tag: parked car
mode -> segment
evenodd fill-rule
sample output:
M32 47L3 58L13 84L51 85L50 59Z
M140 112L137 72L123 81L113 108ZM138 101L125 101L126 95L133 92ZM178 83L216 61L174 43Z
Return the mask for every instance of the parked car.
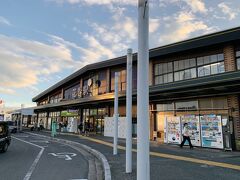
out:
M17 131L17 129L16 122L12 121L7 121L10 133L11 132L12 133L16 133Z
M0 152L6 152L11 142L11 138L8 126L8 123L6 122L0 122Z

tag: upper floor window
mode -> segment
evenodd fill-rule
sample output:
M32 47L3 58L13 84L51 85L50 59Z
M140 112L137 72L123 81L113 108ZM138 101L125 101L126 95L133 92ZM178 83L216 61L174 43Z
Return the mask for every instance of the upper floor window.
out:
M50 97L50 104L59 102L62 98L61 95L62 94L57 94Z
M111 71L111 92L113 92L115 87L114 85L115 83L115 72L119 72L119 76L118 85L119 91L123 91L126 90L126 69L121 69L123 70L115 70Z
M39 105L44 105L48 103L48 100L46 99L44 100L39 102Z
M190 59L187 59L178 61L174 61L174 72L175 70L174 77L174 81L176 81L188 79L195 78L196 76L196 59L194 58Z
M64 91L64 99L76 99L80 97L81 97L80 83L77 83L79 84L73 86L69 88Z
M217 74L225 72L224 63L224 55L222 54L215 54L215 55L200 57L197 58L198 72L198 77L206 76L210 75Z
M155 82L155 84L161 84L171 82L173 82L173 64L174 63L171 62L167 63L155 64L155 68L154 70L155 78L154 76Z
M236 54L237 67L238 70L240 70L240 50L237 50L235 56Z
M195 58L180 60L172 62L165 63L155 64L154 71L154 76L155 84L161 84L176 81L184 80L193 78L206 76L225 72L224 63L224 56L221 52L221 54L217 54Z
M94 96L102 94L105 94L107 91L107 76L106 71L102 71L98 73L83 81L83 96L85 97L90 96Z

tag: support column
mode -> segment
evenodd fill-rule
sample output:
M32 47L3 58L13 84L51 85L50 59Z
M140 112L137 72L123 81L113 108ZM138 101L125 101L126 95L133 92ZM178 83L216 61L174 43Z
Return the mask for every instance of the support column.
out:
M111 92L111 77L110 70L108 67L106 74L107 72L106 77L107 90L106 91L107 93Z
M228 106L231 110L231 114L230 115L232 116L233 120L233 125L234 133L236 148L238 150L240 150L240 117L239 106L240 108L239 104L239 100L238 95L229 95L228 97L227 95Z
M148 0L138 0L138 53L137 84L137 180L149 180L150 178L149 145L149 72L149 15L149 7Z
M236 69L236 62L235 57L234 46L230 44L228 45L226 45L223 50L224 54L224 60L225 70L226 72L231 71L235 71Z

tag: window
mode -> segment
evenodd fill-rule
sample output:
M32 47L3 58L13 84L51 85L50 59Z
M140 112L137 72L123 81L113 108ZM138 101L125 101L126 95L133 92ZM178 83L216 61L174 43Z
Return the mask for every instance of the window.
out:
M0 136L4 135L6 133L6 129L5 125L1 124L0 127Z
M210 55L196 58L185 59L172 62L165 63L155 64L154 69L154 80L155 84L162 84L171 82L185 80L200 77L212 75L221 73L225 72L224 63L224 55L222 54L212 54L214 55ZM240 68L240 51L239 54L239 60L238 65L239 63L239 70Z
M213 55L201 57L199 57L197 58L198 72L198 77L201 77L211 75L217 74L225 72L224 63L224 55L222 54L217 54Z
M58 103L62 98L61 93L54 95L50 97L50 104L54 103Z
M119 80L118 85L119 91L125 91L126 89L126 70L124 69L120 69L122 70L112 70L111 73L111 92L113 92L115 87L114 88L115 80L115 72L119 72L120 73L119 76Z
M207 98L199 99L199 103L200 109L226 109L228 108L227 101L228 100L224 97L218 97L214 98Z
M69 88L64 91L64 99L76 99L80 97L81 97L81 95L80 90L81 92L80 87L80 83L77 83L79 84L73 86Z
M101 94L105 94L107 89L107 80L105 79L107 79L106 75L106 71L101 72L99 73L97 82L98 88L98 94L100 95Z
M237 50L236 53L236 57L237 65L237 69L240 70L240 50Z
M157 104L157 108L156 106L157 110L158 111L162 111L160 112L166 111L170 111L174 110L174 103L170 103L166 104Z
M167 63L165 63L155 64L155 73L154 71L155 79L154 77L155 81L155 84L161 84L171 82L173 82L173 63L171 62Z

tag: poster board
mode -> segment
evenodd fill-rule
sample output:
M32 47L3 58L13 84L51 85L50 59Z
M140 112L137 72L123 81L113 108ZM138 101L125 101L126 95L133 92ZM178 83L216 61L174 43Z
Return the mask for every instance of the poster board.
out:
M180 144L181 142L181 132L180 121L180 117L170 116L166 116L165 119L165 125L166 123L165 127L167 132L166 135L167 139L165 141L167 140L167 143L176 144Z
M114 133L114 117L105 117L104 120L104 136L111 137L113 137ZM121 138L126 138L126 117L119 117L118 120L118 137Z
M192 115L183 115L185 116L181 116L181 131L183 131L183 127L184 123L188 123L189 132L192 145L195 146L201 146L200 128L199 117L200 116ZM188 144L187 140L185 143L186 144Z
M202 147L216 148L223 149L223 140L222 127L222 123L221 116L212 114L213 115L208 115L200 116L201 130L201 135Z

